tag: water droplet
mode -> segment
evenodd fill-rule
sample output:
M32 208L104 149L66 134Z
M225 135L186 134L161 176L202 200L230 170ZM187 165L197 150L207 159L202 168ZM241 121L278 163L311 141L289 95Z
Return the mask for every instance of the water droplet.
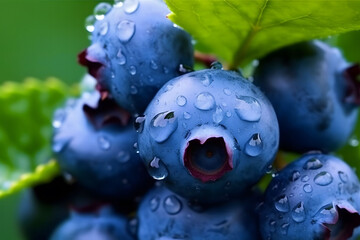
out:
M336 217L337 213L336 209L333 207L332 203L330 203L320 208L318 212L315 214L314 219L322 223L326 223L333 222L334 218Z
M150 134L154 139L155 141L159 143L163 142L169 138L173 132L177 129L178 125L177 117L175 115L173 111L166 111L168 112L163 112L158 114L151 120L150 129Z
M131 21L125 20L124 20L120 22L117 27L118 33L118 38L123 42L128 42L133 36L135 32L135 23Z
M154 70L158 69L158 66L154 60L151 60L150 63L150 67Z
M167 92L173 89L174 85L172 84L168 84L166 85L165 86L165 92Z
M276 228L276 221L272 219L269 221L270 230L271 232L275 232Z
M164 199L164 208L167 213L171 215L174 215L180 212L182 208L182 204L180 200L174 195L170 195Z
M333 178L331 174L327 172L323 171L324 172L321 172L315 176L314 181L317 185L324 186L331 184L333 180Z
M153 210L153 212L157 210L160 204L160 198L158 197L153 197L150 201L150 208L152 212Z
M103 136L101 136L98 138L98 142L100 146L103 150L109 150L111 146L110 142L107 137Z
M226 88L224 88L223 91L225 95L230 96L232 92L231 91L230 89Z
M278 211L286 213L287 212L289 212L290 208L289 202L287 197L288 196L282 195L276 199L275 202L275 207Z
M293 171L292 176L291 175L290 180L294 182L300 178L300 172L298 171Z
M339 171L338 174L340 179L343 183L347 183L348 181L348 175L345 173L341 171Z
M306 215L303 202L298 203L293 209L292 212L292 217L294 221L300 223L304 221L306 217Z
M305 184L303 187L304 192L309 193L313 191L312 186L309 184Z
M213 108L215 104L215 100L213 96L209 93L207 92L203 92L198 95L195 102L195 107L199 109L200 110L209 110Z
M94 27L96 20L96 19L94 15L92 15L88 16L85 20L85 28L88 32L92 33L95 29L95 25Z
M289 226L291 224L287 223L285 223L281 225L281 229L280 230L281 234L286 235L287 235Z
M126 57L123 53L121 49L120 49L117 54L118 62L119 65L124 65L126 62Z
M232 115L233 114L229 111L228 112L227 110L226 115L229 119Z
M134 125L137 132L140 133L143 131L144 125L146 119L144 115L140 116L135 119Z
M359 146L359 141L357 137L355 136L354 136L350 138L349 141L349 145L353 147L355 147Z
M66 145L70 142L70 139L55 139L54 143L52 145L52 150L54 153L58 153L62 151Z
M212 69L223 70L223 67L221 63L217 61L216 61L212 63L211 62L210 68Z
M182 96L178 96L176 100L178 105L180 106L184 106L187 102L187 101L186 97Z
M62 125L65 119L66 115L66 113L64 109L59 109L55 111L52 123L52 126L56 129L60 128Z
M138 143L136 142L133 144L133 148L136 149L138 148Z
M306 182L309 181L310 177L309 179L309 176L306 175L302 177L301 180L302 182Z
M168 175L168 171L166 166L158 157L154 157L150 162L148 170L150 175L156 180L164 180Z
M235 108L235 110L237 114L242 120L251 122L254 121L259 121L262 113L261 107L259 103L255 98L246 96L237 96L237 104Z
M139 1L137 0L125 0L124 5L123 3L124 9L124 11L129 14L133 13L138 9L139 5Z
M204 84L202 85L206 87L210 86L213 81L214 81L211 75L206 75L208 74L204 75L201 79L201 83Z
M245 147L245 153L250 156L253 157L255 157L261 154L263 150L263 144L259 133L257 133L253 135L248 142Z
M187 112L184 112L183 115L184 119L188 120L189 119L191 118L191 114Z
M184 73L188 73L194 71L192 68L186 65L182 64L180 64L179 67L179 72Z
M306 170L315 170L321 168L323 165L319 159L315 158L313 158L309 159L304 165L303 168Z
M124 2L124 0L114 0L114 7L115 7L119 8L123 6Z
M136 72L136 67L132 65L132 66L129 67L129 73L134 76L135 75L137 71Z
M169 73L169 69L167 67L163 67L163 70L165 74L168 74Z
M112 6L108 3L102 2L103 3L99 3L94 9L94 14L96 19L99 20L103 20L106 14L111 10Z
M221 107L217 106L215 112L214 112L212 117L214 122L214 123L219 124L223 119L223 109L222 111Z
M122 163L125 163L129 161L130 159L130 153L126 151L120 151L117 156L117 160Z
M133 95L137 94L138 92L137 88L135 86L131 85L130 88L130 93Z
M105 36L107 34L109 25L108 26L108 22L104 21L105 22L102 22L99 28L99 31L100 35Z

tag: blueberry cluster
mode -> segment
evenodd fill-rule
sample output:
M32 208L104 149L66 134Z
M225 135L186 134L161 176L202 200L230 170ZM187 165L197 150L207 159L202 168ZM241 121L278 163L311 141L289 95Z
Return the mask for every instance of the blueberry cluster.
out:
M356 123L360 98L359 82L360 67L346 62L339 51L319 41L306 42L278 50L260 60L252 82L236 70L224 70L219 63L212 64L212 68L194 71L194 54L191 36L166 18L169 11L161 0L125 0L114 4L100 3L87 20L87 29L91 34L91 45L79 54L79 63L85 66L95 83L77 99L70 100L54 113L52 146L54 155L61 167L63 174L51 182L28 191L22 204L21 226L28 239L73 240L176 240L195 240L214 239L219 240L294 239L355 239L360 231L360 183L353 169L332 153L347 143ZM303 155L276 173L273 166L278 160L279 149ZM259 186L259 181L271 172L272 178L264 192Z

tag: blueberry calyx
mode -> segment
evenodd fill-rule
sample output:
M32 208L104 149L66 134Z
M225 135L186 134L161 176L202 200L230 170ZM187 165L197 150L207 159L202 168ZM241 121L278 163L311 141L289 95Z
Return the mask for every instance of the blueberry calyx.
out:
M88 68L88 73L95 78L98 79L99 71L99 70L105 65L100 62L96 60L91 58L88 54L88 52L86 48L85 50L84 50L78 54L78 62L79 64Z
M358 64L354 64L344 70L344 75L348 85L345 97L345 101L349 103L351 103L360 106L360 65Z
M189 141L186 146L183 159L185 167L189 170L190 174L196 178L200 179L202 182L215 181L223 176L227 172L233 170L232 154L227 146L223 137L211 137L202 141L198 139L194 139Z
M353 234L354 229L360 226L360 214L354 209L346 207L346 206L337 205L335 206L336 212L334 218L331 223L322 223L322 227L323 226L325 231L324 234L324 238L322 239L329 240L335 240L346 239L350 238Z
M103 100L101 98L98 102L97 106L93 107L86 104L83 105L83 110L86 116L95 128L99 129L109 124L114 124L124 126L128 124L131 117L130 113L129 113L117 105L113 99L107 98Z

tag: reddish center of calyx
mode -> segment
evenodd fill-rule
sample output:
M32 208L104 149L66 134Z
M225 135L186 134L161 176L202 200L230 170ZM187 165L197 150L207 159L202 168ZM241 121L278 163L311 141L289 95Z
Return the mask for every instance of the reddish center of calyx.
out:
M188 170L192 176L201 180L202 182L215 181L223 176L227 172L233 170L232 154L222 137L211 137L202 142L198 139L194 139L188 142L184 154L183 159L184 165Z
M345 101L355 104L360 106L360 66L359 64L355 64L345 69L344 74L347 81L348 87L347 86Z

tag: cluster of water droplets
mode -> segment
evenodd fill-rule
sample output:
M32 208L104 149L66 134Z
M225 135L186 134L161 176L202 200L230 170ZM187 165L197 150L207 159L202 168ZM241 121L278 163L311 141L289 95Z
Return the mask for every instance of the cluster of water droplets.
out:
M182 203L178 197L174 195L169 195L163 199L162 204L163 209L170 215L175 215L179 213L182 209L183 208ZM154 212L155 211L159 208L161 204L161 200L160 197L156 196L152 198L149 200L150 210Z

